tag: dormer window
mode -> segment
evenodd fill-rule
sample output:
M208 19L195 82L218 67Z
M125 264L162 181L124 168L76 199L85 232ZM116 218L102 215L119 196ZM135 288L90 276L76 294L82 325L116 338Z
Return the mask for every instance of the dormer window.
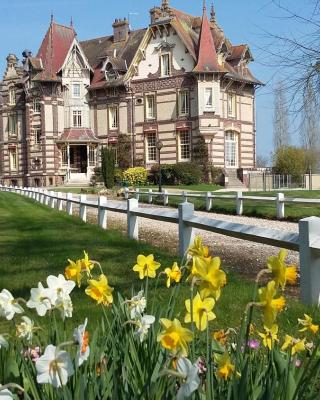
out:
M117 80L117 74L114 69L111 63L107 63L107 64L105 68L105 76L107 81Z
M14 88L10 88L12 89L9 89L9 105L15 105L16 103L16 93Z
M205 88L205 111L213 111L213 88L211 87L209 88Z
M168 54L165 54L161 55L161 76L170 76L171 72L170 58L170 54L166 53Z
M79 98L81 93L80 83L79 85L79 83L75 83L72 85L72 89L73 97L75 98Z

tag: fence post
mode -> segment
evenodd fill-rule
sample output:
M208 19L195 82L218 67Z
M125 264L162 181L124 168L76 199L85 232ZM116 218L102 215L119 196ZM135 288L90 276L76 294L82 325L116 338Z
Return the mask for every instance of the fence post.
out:
M55 204L56 200L54 197L56 195L54 191L50 191L49 193L51 197L50 198L50 206L51 208L55 208Z
M236 197L236 211L237 215L242 215L243 213L243 205L242 192L238 191L240 192L237 192Z
M80 197L79 212L79 216L83 222L86 222L87 218L87 206L84 204L82 203L85 203L87 199L87 196L85 194L81 194Z
M194 204L186 202L178 205L179 221L179 254L180 258L184 257L189 247L193 240L193 229L185 224L184 220L189 217L193 216L194 212Z
M137 187L135 197L138 202L140 198L140 189L138 188Z
M58 197L57 202L57 207L58 211L62 211L63 209L63 193L59 192L57 194Z
M139 236L138 217L134 215L132 215L131 211L136 208L138 208L138 200L136 199L128 199L127 204L127 234L129 238L133 239L138 240Z
M72 202L73 198L73 194L71 193L67 193L66 200L67 198L66 207L66 211L68 215L72 215L73 213L73 204Z
M129 190L126 186L124 189L124 197L127 201L129 198Z
M283 219L285 216L285 211L284 194L282 193L277 193L276 203L277 211L277 219Z
M152 189L149 189L148 192L148 202L150 205L153 201L153 199L152 192L153 192Z
M49 198L50 192L47 190L45 190L45 205L49 206L50 200L50 196Z
M164 206L167 206L169 201L168 190L165 189L163 192L163 200Z
M38 187L36 190L35 199L38 203L40 200L40 190Z
M320 250L311 248L314 242L316 236L319 241L320 223L320 218L314 217L309 217L299 221L299 229L300 275L301 299L304 303L320 305Z
M212 206L212 196L211 198L212 193L211 192L207 192L206 195L206 210L209 211L211 210Z
M101 207L107 205L107 198L104 196L99 196L98 201L98 225L103 229L107 229L107 210L104 208Z
M187 193L188 192L184 191L183 190L182 195L183 202L187 202L188 201L187 194Z

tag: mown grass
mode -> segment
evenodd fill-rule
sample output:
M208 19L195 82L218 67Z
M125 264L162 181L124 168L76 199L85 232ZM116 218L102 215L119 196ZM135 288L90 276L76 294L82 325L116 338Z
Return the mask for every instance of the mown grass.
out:
M131 296L132 288L136 291L141 288L141 283L132 269L138 254L154 254L164 267L171 266L175 258L163 249L158 249L145 243L130 240L117 231L104 231L96 226L84 223L78 219L36 203L32 200L15 194L7 193L0 193L0 274L1 278L0 289L6 288L13 292L14 296L28 298L31 288L36 286L39 280L45 283L46 277L51 274L57 275L63 272L68 258L75 259L81 257L84 249L88 251L90 256L101 263L111 285L124 296ZM253 283L243 278L239 275L228 273L228 282L216 307L217 320L213 324L213 329L238 326L246 304L250 301L254 287ZM72 296L75 308L73 321L66 321L70 329L88 315L91 322L96 321L101 311L84 293L84 288L74 290ZM304 306L297 300L289 300L289 310L281 316L280 321L283 326L290 331L296 323L297 317L306 312L314 314L315 309ZM164 285L164 277L159 279L160 287L155 290L155 279L150 284L150 296L155 299L158 308L167 303L170 294ZM184 299L189 296L189 288L184 284L177 303L177 314L183 319L185 311L184 306ZM7 323L0 322L0 332L7 328Z

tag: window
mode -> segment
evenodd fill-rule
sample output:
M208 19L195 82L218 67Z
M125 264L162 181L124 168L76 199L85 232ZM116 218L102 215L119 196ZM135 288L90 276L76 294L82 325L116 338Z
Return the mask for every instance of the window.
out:
M190 160L191 156L191 139L190 132L188 131L181 131L180 134L180 160Z
M17 126L16 121L16 116L14 115L9 115L8 118L8 134L11 135L16 135Z
M10 148L9 151L9 156L10 170L17 170L17 155L16 148Z
M238 151L237 138L237 134L234 132L228 132L226 133L225 142L225 161L226 167L234 167L234 168L238 166Z
M77 84L73 84L73 97L78 98L80 97L80 84L76 83Z
M155 119L155 96L153 95L150 95L146 96L146 119Z
M67 147L65 146L61 148L61 152L62 166L67 166L68 164L68 156Z
M34 141L35 145L40 145L41 143L41 136L42 130L41 132L41 127L36 127L34 130Z
M36 98L33 101L33 112L36 113L40 113L41 111L41 106L40 99Z
M95 147L91 146L89 148L89 166L95 166L96 162L95 161Z
M15 89L9 89L9 105L15 105L16 103L16 94Z
M189 114L189 91L185 90L184 90L179 93L179 115L181 116L185 116Z
M114 106L109 108L109 128L112 129L118 129L118 107Z
M205 88L205 110L212 111L213 109L213 89L211 88Z
M165 54L161 56L161 75L164 76L169 76L171 71L170 64L170 54Z
M155 132L153 133L148 134L147 139L147 162L153 162L157 161L157 147L156 149L157 137Z
M231 117L235 117L236 115L236 94L234 93L228 93L228 116Z
M73 127L82 127L82 111L80 110L74 110L73 113Z

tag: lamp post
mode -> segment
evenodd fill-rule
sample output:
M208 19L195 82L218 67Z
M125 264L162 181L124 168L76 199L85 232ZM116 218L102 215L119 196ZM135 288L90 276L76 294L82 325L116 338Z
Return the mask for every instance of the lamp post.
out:
M159 140L158 140L156 144L156 147L158 151L158 160L159 178L159 191L161 194L162 190L162 181L161 164L161 150L163 147L163 142Z

